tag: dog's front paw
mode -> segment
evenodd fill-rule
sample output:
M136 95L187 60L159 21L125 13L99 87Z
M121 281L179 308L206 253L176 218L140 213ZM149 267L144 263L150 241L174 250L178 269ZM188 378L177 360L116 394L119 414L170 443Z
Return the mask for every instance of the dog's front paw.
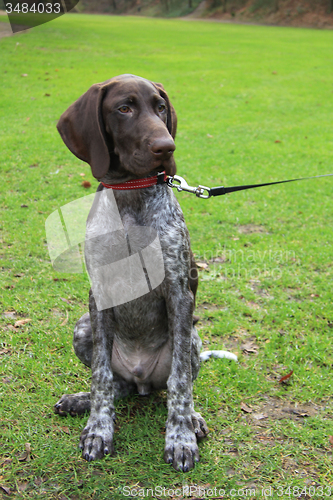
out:
M173 467L178 471L187 472L194 467L194 462L199 462L199 452L197 444L196 434L192 422L191 416L187 418L183 417L182 421L176 425L167 424L166 437L166 442L164 454L164 460L168 463L172 463Z
M59 401L54 405L54 412L62 416L66 416L69 414L72 416L80 415L88 411L89 412L91 407L90 398L90 393L81 392L81 393L72 394L66 395L68 394L63 395Z
M196 436L198 439L203 438L207 436L209 432L208 426L203 418L200 413L193 411L192 410L191 419L192 417L192 422Z
M85 460L90 461L103 458L107 454L113 454L114 449L113 446L113 441L114 425L112 417L105 417L97 419L90 417L84 430L82 431L79 445L82 451L82 456Z

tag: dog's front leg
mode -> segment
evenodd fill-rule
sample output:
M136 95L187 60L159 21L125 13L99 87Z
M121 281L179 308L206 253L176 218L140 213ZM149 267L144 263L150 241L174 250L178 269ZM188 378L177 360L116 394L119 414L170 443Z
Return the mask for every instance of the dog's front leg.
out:
M91 396L91 412L86 426L81 434L80 443L83 458L89 461L102 458L106 454L112 454L113 450L114 416L115 415L114 408L113 375L111 367L112 348L113 342L112 329L108 327L109 311L97 311L96 304L91 292L89 302L92 328L93 332L93 350L91 367L92 371Z
M193 410L191 360L191 343L192 325L193 293L188 290L184 295L175 294L168 301L169 328L173 336L173 351L171 371L167 384L168 392L168 417L166 427L166 442L164 456L165 462L173 464L174 469L185 472L194 467L194 462L199 460L199 454L195 430L192 421Z

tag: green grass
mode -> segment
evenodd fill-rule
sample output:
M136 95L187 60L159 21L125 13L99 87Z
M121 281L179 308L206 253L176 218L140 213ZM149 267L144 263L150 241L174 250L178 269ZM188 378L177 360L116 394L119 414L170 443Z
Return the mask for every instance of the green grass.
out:
M201 462L188 474L176 473L162 458L166 409L164 392L144 400L134 397L117 405L116 455L90 464L81 459L77 443L86 418L61 418L53 414L52 406L63 393L89 390L89 372L77 360L70 345L74 323L87 308L89 282L84 275L57 274L49 263L44 230L45 219L57 208L86 194L80 173L93 183L89 193L97 187L87 165L76 159L64 146L55 128L59 115L92 84L126 72L163 83L178 113L177 159L178 171L191 185L235 185L333 172L332 135L333 92L332 67L333 32L138 18L67 15L53 22L0 41L1 98L0 102L2 283L1 336L0 484L11 490L11 498L80 499L125 499L123 487L172 488L191 485L229 489L255 486L260 499L262 487L272 487L275 498L289 498L286 487L332 487L332 389L332 182L330 178L259 189L203 201L185 192L178 195L188 226L197 260L210 265L202 272L197 302L200 332L205 348L227 348L239 354L239 364L224 360L210 360L203 366L194 390L195 406L205 416L211 430L210 438L200 445ZM32 320L19 328L7 327L26 317ZM295 372L285 385L277 381L291 370ZM25 443L31 443L31 460L24 459ZM249 414L240 409L243 402L253 409ZM155 497L172 498L170 491ZM211 262L218 256L222 262Z

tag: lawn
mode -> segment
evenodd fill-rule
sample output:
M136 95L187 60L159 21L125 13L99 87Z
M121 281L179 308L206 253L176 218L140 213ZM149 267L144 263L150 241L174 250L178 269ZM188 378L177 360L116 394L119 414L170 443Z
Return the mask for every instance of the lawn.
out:
M132 397L117 404L116 455L89 464L81 458L77 440L87 418L61 418L53 413L53 406L62 394L89 390L89 371L76 359L71 346L73 326L87 308L89 282L85 275L55 273L48 257L44 224L47 217L60 206L92 192L98 187L86 164L76 159L64 146L54 126L62 112L92 84L122 73L132 73L163 83L178 114L177 155L178 172L191 184L208 186L250 184L333 172L333 146L332 125L333 103L332 50L333 32L328 31L237 25L210 22L79 15L65 15L48 24L0 40L1 115L1 327L0 492L5 498L80 499L121 499L136 495L141 498L150 487L154 498L183 498L183 492L172 491L188 485L192 497L223 496L227 498L264 498L263 487L270 498L328 498L333 487L331 436L333 432L332 377L332 268L333 178L328 178L257 189L206 200L182 192L178 195L191 235L192 246L200 267L200 282L196 314L200 316L199 331L206 349L227 349L237 354L239 361L211 360L204 364L194 388L195 405L207 420L211 436L200 445L201 462L188 474L179 473L163 462L164 425L166 418L166 396L163 391L148 398ZM82 179L92 183L91 189L82 188ZM278 381L293 370L293 374L283 382Z

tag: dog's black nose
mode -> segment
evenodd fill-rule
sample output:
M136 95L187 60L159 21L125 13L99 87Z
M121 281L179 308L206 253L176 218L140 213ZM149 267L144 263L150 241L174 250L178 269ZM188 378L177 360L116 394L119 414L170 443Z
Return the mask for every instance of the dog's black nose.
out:
M176 147L174 141L170 138L164 138L162 139L158 139L154 141L151 145L151 151L157 159L165 160L170 158L172 155Z

